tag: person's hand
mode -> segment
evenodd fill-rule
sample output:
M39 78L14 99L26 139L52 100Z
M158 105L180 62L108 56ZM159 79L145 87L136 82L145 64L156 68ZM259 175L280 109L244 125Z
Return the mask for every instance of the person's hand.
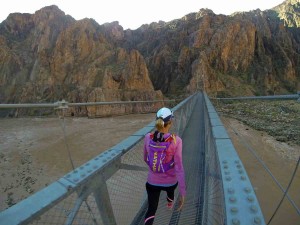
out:
M185 197L183 196L181 196L179 201L179 205L177 211L180 211L181 210L183 206L185 201Z

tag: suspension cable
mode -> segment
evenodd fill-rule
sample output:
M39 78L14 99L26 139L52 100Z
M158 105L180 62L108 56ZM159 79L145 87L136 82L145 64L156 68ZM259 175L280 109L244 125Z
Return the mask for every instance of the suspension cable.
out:
M67 139L66 134L66 128L65 115L65 111L67 107L59 107L61 108L57 108L62 110L63 123L60 122L62 127L64 138L64 142L66 146L68 154L69 159L72 167L72 171L73 169L74 171L75 167L70 150ZM90 213L92 217L93 221L94 224L98 224L97 223L95 216L90 207L86 199L84 201L87 207L87 208Z
M175 100L162 100L142 101L123 101L103 102L92 102L74 103L70 103L64 100L60 101L58 101L54 103L29 103L9 104L0 104L0 108L54 108L64 106L70 107L81 106L87 106L106 105L125 104L131 104L146 103L171 102L175 102Z
M287 194L288 191L293 181L297 170L299 165L300 160L300 156L299 158L294 171L290 181L286 190L284 193L284 196L283 194L282 198L273 214L270 219L268 223L266 224L269 225L272 220L276 214L282 203Z
M66 135L66 131L65 116L65 109L62 109L62 113L63 121L61 124L63 132L64 137L64 141L68 154L68 155L72 168L73 171L75 169L75 167L71 154L68 143Z

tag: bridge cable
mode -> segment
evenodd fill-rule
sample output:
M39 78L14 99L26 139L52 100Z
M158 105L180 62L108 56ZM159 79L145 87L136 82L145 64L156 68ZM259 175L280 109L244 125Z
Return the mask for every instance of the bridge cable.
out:
M62 113L63 121L61 124L63 132L64 138L64 142L66 146L68 154L68 155L72 168L73 171L75 168L73 160L71 154L67 140L66 135L66 130L65 115L65 109L62 109Z
M59 120L62 127L64 138L64 142L66 146L68 154L68 155L72 168L73 171L75 168L71 153L69 147L68 142L66 136L66 130L65 113L65 109L67 108L62 108L62 115L63 121L61 124L61 120ZM92 219L95 225L96 224L97 224L95 216L91 209L91 208L88 203L86 199L84 201L92 217Z
M264 168L269 174L284 194L285 192L285 191L281 184L279 182L275 177L270 170L266 165L263 160L259 157L253 148L246 142L232 126L228 123L230 128L232 129L234 133L238 136L242 143L255 157L262 165ZM297 212L299 216L300 214L300 210L295 203L290 197L287 193L286 195L288 199L295 209ZM224 119L228 121L228 120L223 117Z
M299 165L300 160L300 156L299 158L294 171L291 179L285 192L284 191L284 195L283 195L281 200L278 205L272 216L267 224L268 225L269 225L272 220L276 214L282 203L284 199L285 198L288 191L294 178Z

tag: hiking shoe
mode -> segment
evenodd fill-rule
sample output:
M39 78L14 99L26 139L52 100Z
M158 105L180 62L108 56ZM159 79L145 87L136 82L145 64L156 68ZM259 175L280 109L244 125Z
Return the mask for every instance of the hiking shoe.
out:
M167 208L170 209L174 208L173 207L173 202L168 202L167 204Z

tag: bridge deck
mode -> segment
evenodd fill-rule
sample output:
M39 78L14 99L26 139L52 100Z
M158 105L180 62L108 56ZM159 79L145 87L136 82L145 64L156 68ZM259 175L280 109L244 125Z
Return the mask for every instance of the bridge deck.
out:
M183 141L183 160L185 171L187 190L187 194L184 206L181 212L176 211L179 201L176 202L173 210L168 210L166 206L166 193L162 192L160 196L160 200L154 223L156 225L169 224L174 225L201 224L202 216L203 189L204 169L204 159L205 145L203 115L203 107L202 98L197 101L189 122L182 137ZM145 207L139 218L139 221L134 223L141 225L144 224L144 216L147 207ZM177 201L179 197L178 187L175 192L176 196Z

